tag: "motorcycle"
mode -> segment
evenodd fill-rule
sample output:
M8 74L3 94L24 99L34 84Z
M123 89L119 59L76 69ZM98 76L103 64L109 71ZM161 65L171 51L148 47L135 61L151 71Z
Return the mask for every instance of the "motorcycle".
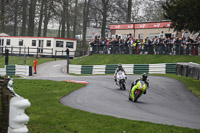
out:
M124 71L121 71L117 72L117 85L121 88L119 89L126 90L126 86L125 85L126 81L124 81L128 78L125 76L125 72Z
M142 96L142 95L146 90L147 86L144 81L138 81L136 85L133 86L137 86L137 87L134 92L134 97L133 99L131 95L132 91L132 88L130 89L129 94L129 100L133 100L135 103L138 99L138 98Z

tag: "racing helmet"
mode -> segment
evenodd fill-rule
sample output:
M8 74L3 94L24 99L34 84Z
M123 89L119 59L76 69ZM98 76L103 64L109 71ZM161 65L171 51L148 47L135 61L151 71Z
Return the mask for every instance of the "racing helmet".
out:
M146 73L143 73L142 75L142 79L143 81L147 80L148 76Z
M118 64L118 69L121 70L122 70L122 65L120 64Z

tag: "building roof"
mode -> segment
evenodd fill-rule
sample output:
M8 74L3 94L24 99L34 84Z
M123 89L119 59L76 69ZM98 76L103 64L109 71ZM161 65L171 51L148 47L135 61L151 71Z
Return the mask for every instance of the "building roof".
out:
M8 34L4 33L0 33L0 36L10 36Z
M76 39L70 38L66 38L52 37L37 37L23 36L2 36L0 33L0 37L4 37L13 38L44 38L55 39L68 40L78 40Z

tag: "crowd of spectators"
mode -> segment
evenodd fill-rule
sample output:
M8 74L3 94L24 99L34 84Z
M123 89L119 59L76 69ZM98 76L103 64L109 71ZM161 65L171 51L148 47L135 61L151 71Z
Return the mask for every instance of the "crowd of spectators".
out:
M97 37L94 39L90 40L89 44L90 48L90 54L100 54L98 53L105 54L164 54L175 55L179 54L183 55L198 55L198 50L200 47L200 36L197 36L195 40L189 37L185 38L186 37L181 38L173 37L158 38L156 35L153 39L148 38L148 37L143 40L144 39L137 39L130 34L129 33L125 39L119 38L121 37L115 38L103 38Z

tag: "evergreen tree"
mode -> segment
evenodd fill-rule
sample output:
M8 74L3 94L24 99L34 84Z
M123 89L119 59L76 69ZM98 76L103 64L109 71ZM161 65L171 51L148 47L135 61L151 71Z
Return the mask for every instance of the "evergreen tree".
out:
M165 14L164 15L166 19L168 19L172 21L171 27L173 27L176 31L187 30L191 32L199 32L200 30L200 4L199 0L168 0L163 4L163 8L165 12Z

